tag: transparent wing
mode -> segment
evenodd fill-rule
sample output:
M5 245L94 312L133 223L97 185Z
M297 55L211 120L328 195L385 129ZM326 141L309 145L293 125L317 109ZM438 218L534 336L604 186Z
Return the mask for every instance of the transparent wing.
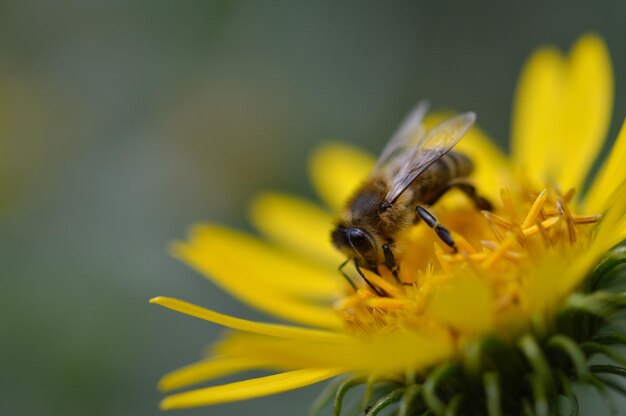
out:
M403 149L409 146L411 142L418 141L423 137L424 131L422 122L429 108L429 103L425 100L421 100L403 120L399 127L394 133L389 141L381 153L374 168L374 172L379 170L384 166L396 155Z
M431 165L449 151L466 133L476 120L476 115L472 112L468 112L449 119L439 124L426 132L414 146L413 150L405 153L393 160L393 164L389 166L388 173L392 179L390 189L385 199L387 203L392 204L407 188L411 183Z

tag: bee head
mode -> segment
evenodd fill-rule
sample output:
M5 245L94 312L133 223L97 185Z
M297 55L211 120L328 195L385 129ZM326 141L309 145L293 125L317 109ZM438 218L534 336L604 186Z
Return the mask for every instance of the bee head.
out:
M375 239L366 231L362 228L358 227L351 227L340 224L338 224L332 233L332 241L336 247L348 255L369 264L375 263L377 254Z

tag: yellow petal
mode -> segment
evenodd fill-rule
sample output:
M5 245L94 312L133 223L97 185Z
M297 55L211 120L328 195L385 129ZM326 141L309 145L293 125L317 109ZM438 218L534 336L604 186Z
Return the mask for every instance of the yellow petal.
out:
M524 68L517 90L512 125L512 148L518 169L536 184L555 182L564 192L572 187L579 189L602 145L610 119L613 84L610 58L604 42L596 35L584 35L573 47L570 55L566 60L554 48L544 48L535 53Z
M327 204L336 211L339 211L350 196L363 180L367 178L374 165L374 159L364 152L353 147L337 143L330 143L320 147L312 156L310 163L310 173L314 187L318 193Z
M606 204L607 211L604 214L596 230L592 246L587 250L590 252L597 252L597 257L605 253L605 252L621 242L626 238L626 179L623 179L615 188L614 192L608 198Z
M319 341L331 343L343 343L347 340L346 336L328 331L297 327L278 324L265 323L261 323L238 318L218 313L181 300L165 297L151 298L150 303L157 304L172 310L224 326L229 328L247 332L281 338L291 338L304 339L310 341Z
M328 305L340 291L342 282L337 276L335 271L330 271L281 251L242 233L212 225L200 225L193 228L188 242L175 242L172 247L173 254L193 267L236 297L256 308L284 319L315 326L326 327L337 327L340 322ZM312 301L316 298L326 299L325 305Z
M623 123L617 139L609 155L589 189L587 196L585 198L585 208L588 213L603 213L608 208L607 203L608 199L615 191L617 187L626 177L626 167L624 164L626 160L626 118Z
M201 361L176 370L163 376L159 382L158 388L162 391L167 391L176 389L211 380L217 378L245 371L256 369L263 368L265 363L260 361L242 357L215 357L213 358Z
M301 388L336 376L340 372L330 369L304 369L299 370L222 385L195 390L166 397L161 403L161 408L165 410L209 405L256 398Z
M571 52L566 74L566 82L561 113L563 130L558 137L557 153L551 156L558 162L556 181L563 189L580 188L605 139L612 112L613 90L612 66L608 51L602 39L594 35L585 35L575 44Z
M553 311L559 304L559 286L571 286L579 283L581 278L584 274L580 266L572 267L576 262L576 258L564 257L562 252L554 249L547 249L543 254L541 261L531 268L527 274L527 280L524 285L525 295L523 298L527 300L530 312L542 312Z
M526 175L533 183L540 184L545 183L545 178L553 174L554 153L552 149L557 146L553 141L557 138L559 131L559 108L561 104L561 95L564 67L565 63L559 51L553 48L546 47L535 52L524 66L515 95L511 137L512 155L518 169Z
M494 321L495 306L490 289L484 281L468 276L464 276L450 281L437 287L434 291L428 309L432 316L444 323L464 333L479 333L484 332L492 328Z
M475 167L472 176L479 193L487 198L493 203L498 202L500 189L510 187L512 180L512 174L506 156L482 130L478 126L473 126L453 149L470 157L473 162ZM426 128L431 128L437 124L454 115L453 114L442 112L427 116L424 122Z
M419 370L431 365L451 355L453 351L453 343L447 333L425 332L412 328L411 330L395 332L378 336L373 334L364 339L352 338L344 343L331 343L320 341L309 341L301 339L282 339L238 333L231 334L215 346L215 352L220 355L243 356L253 359L266 360L276 366L281 365L286 368L321 367L336 368L345 372L365 372L391 376L414 370Z
M311 257L324 262L336 269L343 259L336 249L331 245L330 233L333 226L333 217L327 212L310 202L283 194L277 193L264 193L255 198L251 206L250 215L252 224L272 240L284 246Z

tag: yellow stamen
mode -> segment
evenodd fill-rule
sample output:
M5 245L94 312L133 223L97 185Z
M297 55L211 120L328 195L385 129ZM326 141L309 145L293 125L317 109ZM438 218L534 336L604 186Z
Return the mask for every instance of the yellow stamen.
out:
M510 190L504 187L501 191L501 198L503 202L504 206L506 210L513 222L517 222L517 213L511 194Z
M359 288L356 293L357 297L363 300L371 298L371 297L375 296L375 294L370 288L364 289L366 288Z
M464 254L459 253L457 254L447 254L443 256L448 262L453 263L461 263L470 260L476 262L482 261L487 257L488 253L480 252L482 253Z
M541 227L545 229L549 228L555 225L560 219L560 217L552 217L540 223ZM539 232L539 228L537 225L533 225L529 227L522 230L525 237L528 237L538 233Z
M371 298L366 301L365 304L370 307L387 310L398 310L403 309L407 304L407 300L388 298Z
M434 242L434 246L435 254L440 264L444 271L449 272L451 271L450 263L446 260L444 251L443 250L439 244L435 243Z
M577 215L572 215L572 219L575 224L588 224L598 222L602 217L602 215L587 215L583 216Z
M364 273L369 281L375 286L381 289L392 297L396 297L400 294L399 290L392 284L388 282L384 279L376 274L368 270L363 270Z
M474 247L462 236L458 234L454 234L454 239L457 247L461 252L465 252L471 254L476 253L476 251Z
M357 296L355 295L351 295L353 296L348 296L341 299L335 302L334 307L337 310L349 309L354 307L361 303L362 300Z
M511 230L514 226L514 224L506 219L494 213L483 211L483 213L487 219L491 221L496 225L506 230Z
M543 207L546 201L548 196L547 189L544 189L535 200L521 226L523 229L528 227L535 223L535 220Z
M501 240L505 237L504 236L502 232L495 223L494 221L493 214L487 211L482 211L483 215L484 215L491 230L498 241L503 241Z
M556 205L558 210L559 210L560 214L564 219L566 221L568 232L570 243L575 242L577 233L574 224L571 213L567 205L563 199L558 200Z
M552 241L548 232L543 226L541 221L536 220L535 224L543 240L546 247L550 247L552 245Z
M566 194L562 196L564 203L569 204L573 198L573 197L575 194L575 190L574 188L570 188L566 193Z
M486 269L491 268L499 258L503 257L505 253L516 240L514 235L510 234L504 241L503 243L498 246L498 248L487 257L481 265Z
M519 260L525 256L521 253L510 250L506 250L503 255L506 259L515 261ZM481 240L481 244L490 249L494 250L498 249L499 245L491 241L485 240ZM488 253L480 253L483 259L487 257ZM478 260L478 256L476 259Z

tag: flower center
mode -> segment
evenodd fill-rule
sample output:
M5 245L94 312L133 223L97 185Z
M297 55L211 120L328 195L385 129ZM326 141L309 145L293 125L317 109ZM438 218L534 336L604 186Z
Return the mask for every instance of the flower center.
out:
M587 225L600 221L600 215L579 215L574 212L573 190L563 194L551 189L535 192L524 190L512 192L504 188L501 192L501 203L493 212L479 211L466 203L453 203L444 200L435 207L439 221L451 230L458 249L455 253L439 241L431 229L421 222L405 231L393 247L400 268L399 283L387 269L381 266L378 274L364 270L366 278L378 289L377 293L365 284L337 302L334 308L344 321L348 330L357 335L386 333L400 329L423 329L447 332L455 337L480 333L504 325L519 324L528 319L533 270L550 256L566 261L588 245L592 228Z

